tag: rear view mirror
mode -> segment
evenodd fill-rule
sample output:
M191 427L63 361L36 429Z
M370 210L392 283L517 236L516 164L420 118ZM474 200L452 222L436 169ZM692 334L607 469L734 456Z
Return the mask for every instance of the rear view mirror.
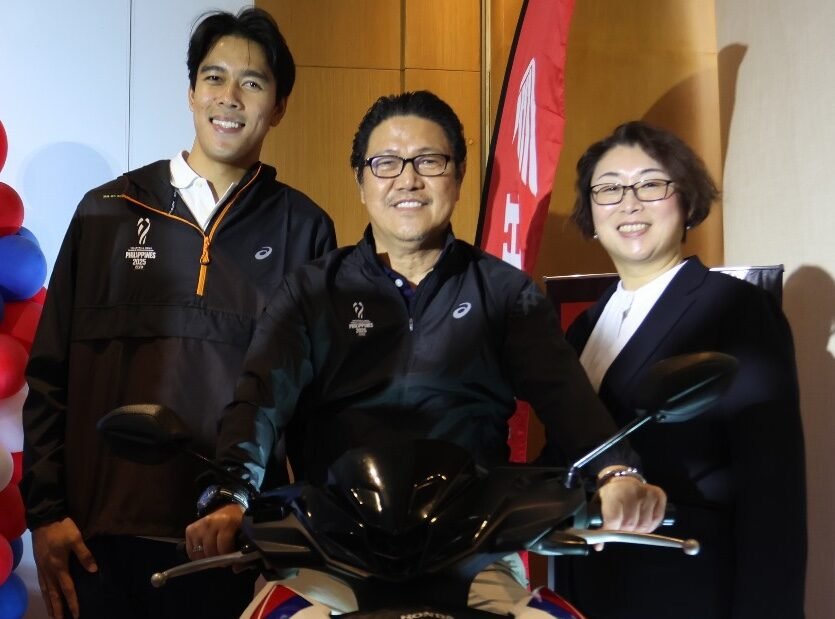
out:
M687 421L712 407L730 385L736 373L738 362L736 358L726 354L715 352L702 352L676 356L658 362L651 367L639 385L638 390L636 412L640 417L652 415L655 421L667 423Z
M97 424L97 429L111 449L119 456L128 460L145 464L161 464L184 450L190 439L189 432L184 424L170 408L154 404L136 404L121 407L113 410L100 419Z
M206 471L211 471L217 480L239 488L243 482L239 478L194 449L191 443L193 437L184 422L170 408L156 404L136 404L123 406L113 410L100 419L97 424L97 429L106 443L117 456L136 463L155 465L165 463L180 453L199 463Z
M637 387L636 404L636 418L608 440L572 464L566 477L566 487L571 487L577 470L648 422L679 422L689 420L711 408L729 387L736 373L738 362L735 357L717 352L702 352L676 356L654 363Z

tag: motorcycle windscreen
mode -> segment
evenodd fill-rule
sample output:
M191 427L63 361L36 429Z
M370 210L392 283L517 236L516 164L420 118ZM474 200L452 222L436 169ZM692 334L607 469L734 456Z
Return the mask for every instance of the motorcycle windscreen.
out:
M304 495L304 513L309 529L316 532L317 540L331 557L356 565L385 579L400 580L428 569L468 547L489 515L478 509L478 487L485 474L475 466L466 450L450 443L430 440L418 440L408 442L348 451L330 466L325 488L308 488Z

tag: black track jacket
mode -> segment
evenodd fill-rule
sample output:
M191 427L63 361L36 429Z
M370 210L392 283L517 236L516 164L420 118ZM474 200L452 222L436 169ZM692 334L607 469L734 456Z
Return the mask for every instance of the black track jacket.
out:
M546 427L548 441L558 444L565 453L575 455L615 432L615 425L596 396L573 350L559 332L553 308L527 275L449 234L446 249L432 272L418 285L411 311L391 278L385 273L376 256L370 228L357 246L339 249L288 276L258 323L234 402L225 412L218 444L218 460L256 488L261 487L274 439L286 433L287 449L297 476L320 481L328 464L345 450L360 445L412 438L442 438L467 448L479 464L491 466L508 462L508 420L515 409L515 397L530 402Z
M215 215L204 234L171 187L167 159L128 173L86 195L74 215L57 259L27 371L30 392L24 407L25 461L22 487L30 529L70 515L86 537L98 534L182 536L187 523L193 520L199 470L182 456L163 466L133 464L113 456L95 434L96 421L116 406L154 401L174 408L196 436L198 450L213 454L219 416L231 397L256 320L284 274L335 247L332 220L306 196L276 180L274 168L256 163Z

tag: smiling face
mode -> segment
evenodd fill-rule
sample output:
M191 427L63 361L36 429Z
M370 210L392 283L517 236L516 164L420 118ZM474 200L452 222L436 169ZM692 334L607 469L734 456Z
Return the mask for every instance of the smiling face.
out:
M214 45L199 65L194 88L189 90L189 106L193 113L196 136L188 161L190 166L201 175L208 176L207 171L219 165L246 170L259 159L262 143L269 129L278 124L285 110L286 99L276 101L275 79L268 65L262 47L257 43L238 36L222 36Z
M680 205L678 194L674 192L666 198L649 202L639 202L632 190L626 190L622 201L615 205L601 206L592 201L592 219L601 244L612 259L626 286L634 288L653 279L681 261L681 245L685 224L685 215ZM648 155L639 146L617 145L604 154L596 166L592 175L591 186L612 183L625 186L648 180L672 180L661 164Z
M427 177L417 174L412 164L407 164L401 174L394 178L376 178L367 165L363 168L359 185L361 201L367 208L378 253L387 253L440 248L455 205L459 198L463 170L456 176L456 164L451 160L442 175ZM405 159L428 153L451 155L451 146L441 126L435 122L416 116L393 116L382 122L370 133L365 158L383 155L395 155Z

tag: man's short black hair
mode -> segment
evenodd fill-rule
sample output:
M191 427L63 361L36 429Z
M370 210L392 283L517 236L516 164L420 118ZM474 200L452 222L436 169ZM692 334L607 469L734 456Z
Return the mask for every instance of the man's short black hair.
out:
M272 16L263 9L250 7L240 10L237 15L228 12L218 11L205 14L193 30L188 47L187 64L191 89L195 88L199 65L219 39L225 36L234 36L258 43L262 48L276 84L276 100L279 101L288 97L292 90L295 79L295 63L285 40Z
M416 116L436 123L443 129L452 149L451 157L455 165L455 173L459 181L463 174L463 163L466 159L467 149L461 121L449 105L432 92L423 90L379 97L369 109L361 121L353 140L350 164L355 170L358 182L361 182L370 134L376 127L389 118L397 116Z

